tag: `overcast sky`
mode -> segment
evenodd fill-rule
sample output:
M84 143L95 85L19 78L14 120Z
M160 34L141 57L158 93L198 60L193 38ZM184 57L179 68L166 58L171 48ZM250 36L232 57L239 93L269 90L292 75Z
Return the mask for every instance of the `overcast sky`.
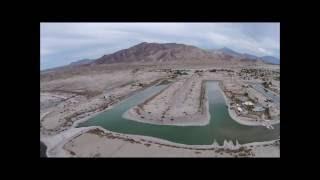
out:
M40 45L41 69L45 69L68 64L74 61L87 58L98 58L105 54L109 54L122 49L127 48L142 42L152 42L165 43L169 42L182 43L192 45L206 49L211 49L227 47L239 52L252 54L259 56L270 55L279 58L280 54L280 23L41 23L40 38Z

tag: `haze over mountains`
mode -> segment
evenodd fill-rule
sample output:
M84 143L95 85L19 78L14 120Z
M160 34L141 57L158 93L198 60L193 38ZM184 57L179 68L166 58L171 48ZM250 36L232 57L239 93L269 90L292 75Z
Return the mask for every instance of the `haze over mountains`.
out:
M210 52L217 53L225 53L230 55L236 58L240 58L256 60L261 60L265 62L266 63L276 64L280 64L280 59L277 58L272 56L262 56L260 57L253 55L245 53L240 53L226 47L223 48L214 50L210 50Z
M194 46L182 44L172 43L148 43L144 42L128 48L118 51L117 52L105 55L97 59L85 59L71 63L67 66L90 65L108 64L119 63L164 63L175 62L179 63L190 62L200 63L203 62L222 62L226 63L239 62L261 62L275 64L279 64L280 60L272 56L264 56L260 57L249 54L244 53L240 53L226 47L219 49L209 50L205 50Z
M95 60L93 59L81 59L83 60L79 60L71 63L68 65L73 66L80 65L92 63L91 62Z

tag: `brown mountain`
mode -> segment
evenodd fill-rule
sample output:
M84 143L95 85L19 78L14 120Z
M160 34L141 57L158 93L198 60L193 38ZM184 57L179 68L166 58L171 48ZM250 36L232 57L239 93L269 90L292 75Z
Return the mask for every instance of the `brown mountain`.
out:
M158 43L148 43L144 42L130 48L121 50L111 54L105 55L95 61L94 64L103 64L129 62L157 62L162 63L160 62L177 61L182 61L180 62L189 61L197 61L212 60L212 61L220 59L218 56L194 46L172 43L166 43L162 44Z
M234 53L230 53L231 50L226 51L226 47L220 50L204 50L194 46L182 44L172 43L148 43L144 42L128 48L121 50L111 54L105 55L100 58L93 60L78 61L69 65L46 70L42 73L58 69L65 69L63 70L73 69L79 67L89 67L102 64L129 63L148 64L148 63L155 64L184 64L188 63L195 64L218 64L222 65L224 64L228 65L233 64L243 64L262 63L262 61L258 59L251 59L246 56L238 55Z

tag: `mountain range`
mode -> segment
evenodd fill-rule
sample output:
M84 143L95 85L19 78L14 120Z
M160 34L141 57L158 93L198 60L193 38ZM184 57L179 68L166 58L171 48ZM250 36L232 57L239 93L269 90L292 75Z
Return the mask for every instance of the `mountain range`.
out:
M74 61L76 62L72 62L68 65L72 66L75 66L80 65L89 64L93 61L95 60L93 59L81 59L83 60Z
M272 56L264 56L260 57L253 55L244 53L240 53L226 47L220 49L206 50L193 46L189 45L173 43L151 43L143 42L129 48L118 51L110 54L104 55L97 59L83 59L79 61L73 62L66 66L70 67L79 66L120 63L161 63L163 64L172 62L179 63L191 62L196 63L207 62L220 63L218 62L227 63L237 63L246 62L275 64L279 64L280 60Z
M230 55L236 58L239 58L255 60L261 60L266 63L275 64L280 64L280 59L277 58L272 56L262 56L260 57L253 55L245 53L240 53L233 50L229 48L225 47L220 49L209 50L210 52L217 53L225 53Z
M174 43L167 43L163 44L157 43L148 43L144 42L130 48L121 50L116 52L112 54L105 55L95 61L94 63L99 64L113 63L124 62L144 62L165 63L171 61L181 61L179 62L188 61L194 61L199 60L212 59L213 57L211 53L201 49L194 46L187 45Z

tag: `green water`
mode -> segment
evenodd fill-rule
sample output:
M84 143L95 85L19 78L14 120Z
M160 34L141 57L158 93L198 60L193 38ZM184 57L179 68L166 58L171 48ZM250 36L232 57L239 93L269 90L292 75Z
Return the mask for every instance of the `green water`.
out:
M219 89L220 88L217 81L207 81L206 86L208 94L209 104L209 109L211 116L209 124L205 126L185 126L155 125L128 120L122 117L123 113L133 106L138 104L155 94L167 86L165 85L154 86L146 89L130 97L110 110L101 113L85 122L78 125L79 127L96 126L100 126L108 130L115 132L129 134L142 135L154 137L163 139L178 143L193 145L205 145L212 144L215 139L220 145L226 140L236 142L236 140L241 144L253 142L269 141L270 140L277 139L280 135L280 124L274 125L273 131L262 126L248 126L242 125L233 120L229 115L224 98Z

